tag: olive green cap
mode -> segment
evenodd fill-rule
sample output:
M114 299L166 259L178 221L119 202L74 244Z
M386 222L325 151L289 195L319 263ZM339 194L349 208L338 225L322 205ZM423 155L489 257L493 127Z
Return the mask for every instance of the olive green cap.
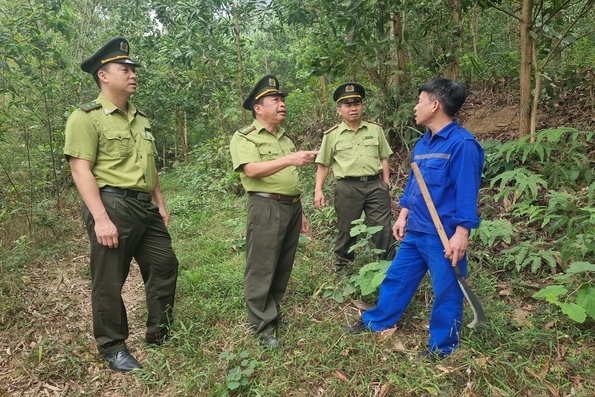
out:
M94 75L99 68L105 64L113 62L131 65L137 67L141 67L141 65L132 61L129 56L130 48L128 41L121 37L116 37L107 43L93 55L81 63L81 68L83 71Z
M259 80L253 88L249 95L245 100L243 104L244 109L249 110L253 110L254 105L256 101L262 97L272 95L280 95L285 98L286 94L279 91L279 83L277 79L274 75L266 75Z
M349 82L341 85L336 89L333 95L333 98L336 103L348 103L361 102L365 97L365 89L359 84L353 82Z

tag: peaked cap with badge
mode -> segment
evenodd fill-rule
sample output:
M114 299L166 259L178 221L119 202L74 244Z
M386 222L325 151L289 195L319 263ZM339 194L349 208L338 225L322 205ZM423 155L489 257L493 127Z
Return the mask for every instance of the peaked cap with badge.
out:
M341 85L336 89L333 95L333 99L337 104L348 103L362 102L365 97L365 89L359 84L353 82L349 82Z
M285 98L286 94L279 91L279 83L277 79L274 75L266 75L257 82L248 96L245 100L243 104L244 109L249 110L253 110L254 105L257 100L265 96L274 95L280 95Z
M94 75L101 66L113 62L131 65L137 67L143 66L131 60L130 55L129 57L130 47L128 41L121 37L116 37L107 43L93 55L81 63L81 68L83 71Z

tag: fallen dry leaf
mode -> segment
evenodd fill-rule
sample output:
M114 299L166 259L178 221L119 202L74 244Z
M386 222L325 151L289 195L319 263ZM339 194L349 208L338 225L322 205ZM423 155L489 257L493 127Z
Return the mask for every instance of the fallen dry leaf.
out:
M379 397L388 397L389 395L388 393L390 392L391 386L390 384L383 384L381 387L379 395Z
M451 373L455 370L454 368L450 368L442 365L436 365L436 368L443 372L444 373Z
M375 306L368 303L366 303L360 300L355 300L351 303L358 309L364 311L373 307Z
M489 358L490 357L479 357L481 358L476 358L474 361L479 365L483 366L487 365Z
M340 371L336 370L332 372L338 379L346 383L349 383L349 379L346 377L347 376Z
M523 326L530 326L533 324L528 320L527 319L527 315L528 317L529 313L523 309L519 308L518 308L514 310L513 316L513 320L517 322L518 325Z

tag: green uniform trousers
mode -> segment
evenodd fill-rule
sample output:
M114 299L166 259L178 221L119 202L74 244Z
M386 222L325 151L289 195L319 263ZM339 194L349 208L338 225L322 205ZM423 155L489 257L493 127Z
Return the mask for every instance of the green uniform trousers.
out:
M366 225L371 226L383 226L382 230L373 235L372 239L376 247L385 251L379 255L380 259L384 259L389 248L393 241L391 222L391 203L389 186L380 178L370 181L358 181L338 179L335 189L335 206L337 217L338 236L335 245L335 254L338 262L345 264L355 258L354 251L348 252L357 240L357 236L353 237L349 234L353 226L352 222L360 218L363 210L366 217Z
M302 214L302 206L300 202L292 204L254 195L248 197L247 216L246 255L246 265L244 277L244 289L247 309L249 320L253 329L256 334L265 334L270 333L277 319L280 302L284 295L290 278L300 233Z
M92 307L94 336L99 346L100 353L104 354L116 352L125 348L125 341L129 336L127 316L121 293L128 274L132 257L137 261L144 281L148 315L146 323L146 341L151 344L164 338L173 319L172 314L178 269L178 261L172 248L170 235L160 215L158 207L153 202L145 202L115 194L102 192L101 197L108 215L117 228L119 235L119 248L110 248L99 244L94 230L95 222L87 207L83 205L83 215L90 240L91 250Z

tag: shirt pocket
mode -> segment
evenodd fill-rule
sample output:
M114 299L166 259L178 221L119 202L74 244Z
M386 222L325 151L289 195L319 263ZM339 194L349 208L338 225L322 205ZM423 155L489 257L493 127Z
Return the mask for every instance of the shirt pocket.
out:
M133 144L129 130L105 130L101 132L104 139L103 152L108 156L114 158L123 158L132 156L133 152Z
M448 160L440 158L434 158L428 159L424 162L424 165L426 172L424 172L424 180L428 186L446 186L447 180Z
M155 140L153 135L151 134L150 129L144 129L142 133L141 133L143 149L145 152L151 156L156 157L157 155L157 151L155 145Z
M281 157L281 149L278 147L270 145L262 145L258 146L258 151L262 162L263 161L267 161L276 159L280 157Z
M344 161L352 159L354 156L354 151L353 144L351 143L338 143L335 148L336 152L336 157L338 160L342 160Z
M296 152L296 148L295 147L291 141L287 142L280 141L279 144L282 152L284 156L292 154Z
M378 158L379 156L379 149L378 151L379 144L378 140L374 139L365 139L364 142L365 149L365 153L366 155L371 157Z

